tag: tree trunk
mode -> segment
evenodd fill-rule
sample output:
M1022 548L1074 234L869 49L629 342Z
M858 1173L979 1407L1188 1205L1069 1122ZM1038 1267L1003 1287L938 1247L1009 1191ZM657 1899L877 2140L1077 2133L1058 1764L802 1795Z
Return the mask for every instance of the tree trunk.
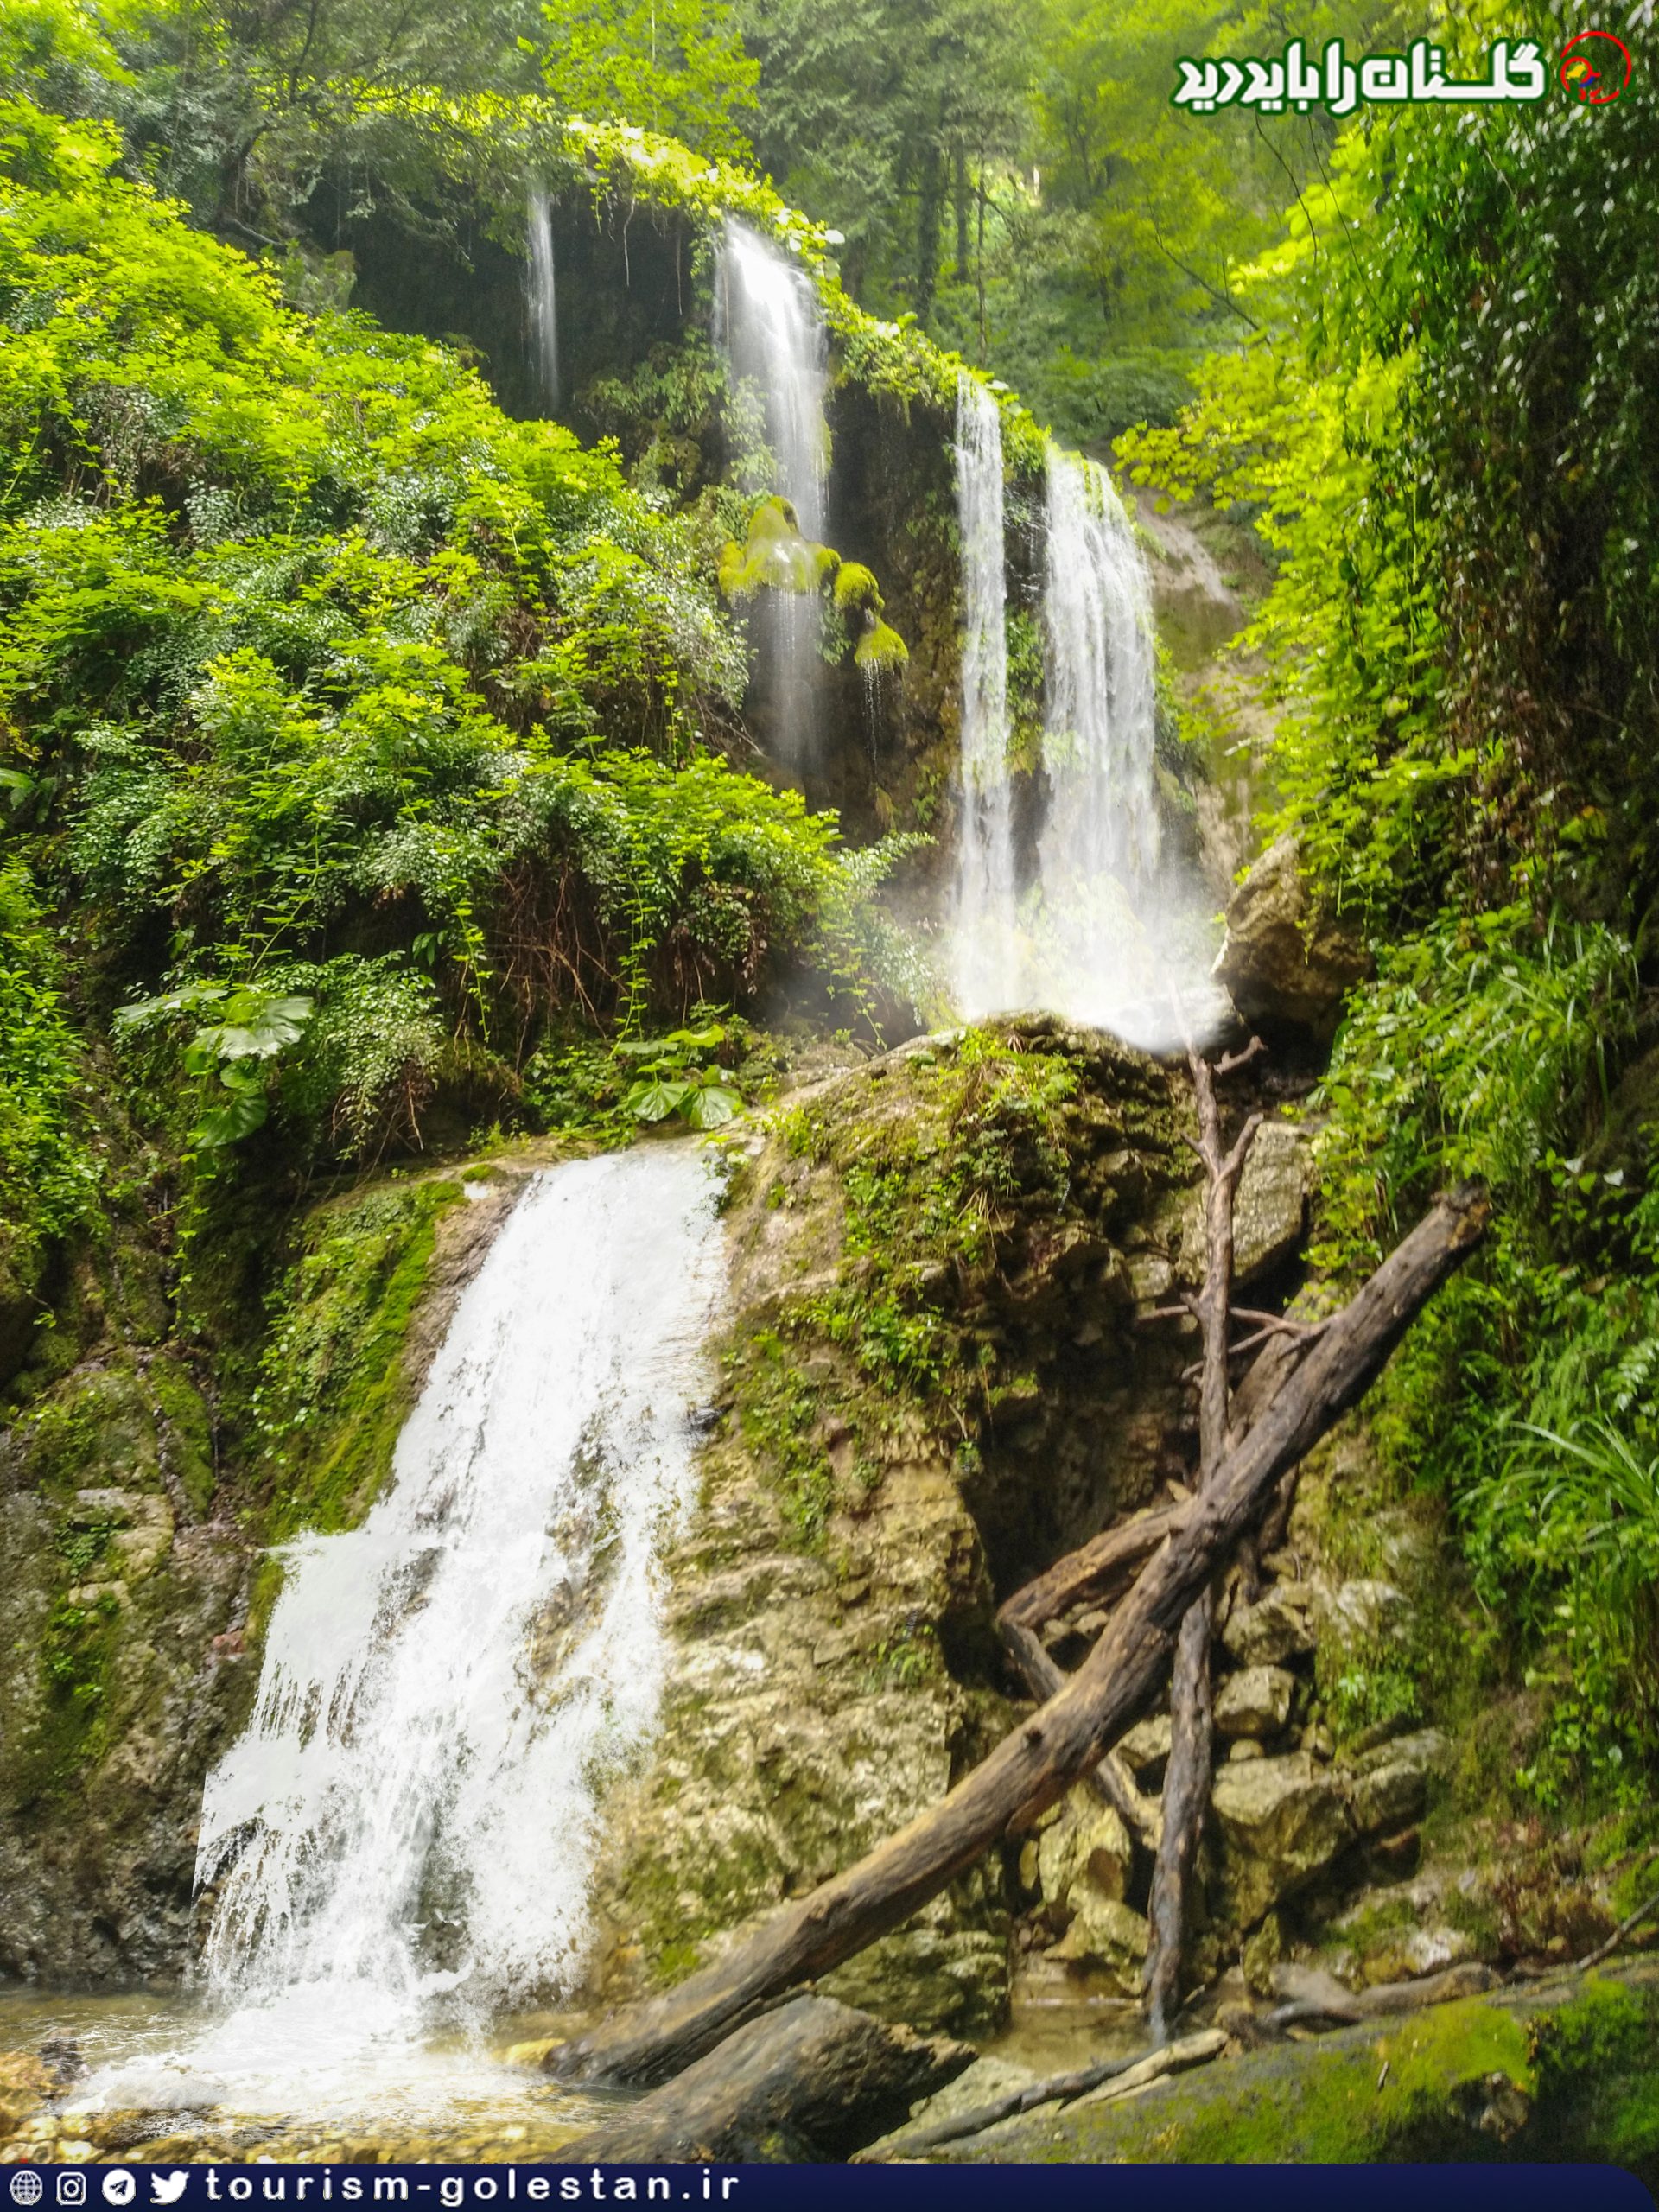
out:
M1179 1637L1171 1694L1172 1740L1162 1798L1162 1825L1151 1888L1146 1989L1154 2040L1162 2044L1179 1999L1181 1961L1194 1868L1210 1793L1213 1731L1211 1654L1214 1629L1214 1595L1207 1586L1192 1602ZM1261 1114L1250 1116L1231 1148L1224 1155L1213 1071L1199 1052L1188 1044L1199 1128L1198 1151L1206 1170L1205 1212L1206 1268L1197 1307L1203 1344L1199 1389L1199 1497L1213 1480L1227 1448L1230 1401L1228 1371L1234 1251L1233 1214L1236 1190Z
M1274 1484L1362 1395L1428 1297L1482 1238L1490 1208L1483 1192L1472 1185L1440 1198L1312 1345L1277 1401L1227 1454L1182 1529L1145 1567L1087 1662L1048 1704L1018 1726L938 1805L803 1899L786 1904L730 1953L668 1993L632 2007L549 2056L552 2070L568 2078L653 2082L690 2063L772 1995L833 1967L905 1921L1007 1833L1029 1825L1129 1726L1157 1688L1185 1611L1267 1503Z
M944 192L944 157L936 138L931 136L921 154L917 224L914 308L919 324L925 329L931 314L937 283Z

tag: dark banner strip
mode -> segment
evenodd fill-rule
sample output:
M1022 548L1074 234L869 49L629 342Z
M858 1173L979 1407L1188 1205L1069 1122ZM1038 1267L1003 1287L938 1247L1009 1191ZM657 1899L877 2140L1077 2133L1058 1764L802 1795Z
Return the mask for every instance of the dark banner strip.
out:
M1449 2166L1100 2166L936 2165L806 2166L308 2165L263 2163L184 2167L20 2166L11 2169L0 2212L111 2208L113 2212L276 2205L308 2208L442 2208L444 2212L614 2203L729 2208L729 2212L810 2212L813 2207L940 2208L940 2212L1025 2212L1025 2207L1109 2209L1116 2212L1654 2212L1654 2197L1635 2176L1616 2166L1505 2164Z

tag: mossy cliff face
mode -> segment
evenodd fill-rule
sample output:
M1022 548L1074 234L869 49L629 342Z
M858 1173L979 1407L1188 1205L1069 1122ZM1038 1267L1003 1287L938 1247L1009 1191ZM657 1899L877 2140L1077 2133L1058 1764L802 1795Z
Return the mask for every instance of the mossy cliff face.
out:
M262 1548L299 1526L343 1526L367 1508L457 1289L476 1263L505 1198L464 1205L460 1183L438 1178L388 1183L314 1208L264 1257L271 1289L262 1297L259 1263L226 1268L216 1353L181 1339L171 1295L173 1271L150 1236L119 1226L75 1265L16 1382L0 1445L0 1973L40 1980L128 1980L181 1974L208 1898L192 1898L196 1827L204 1773L240 1726L255 1684L258 1630L275 1583ZM204 1257L198 1284L216 1273Z
M1186 1220L1182 1085L1172 1071L1101 1038L1034 1026L927 1039L796 1097L744 1161L732 1208L734 1282L721 1398L694 1524L669 1560L674 1651L658 1748L646 1770L615 1792L599 1899L610 1938L596 1974L607 1993L679 1979L754 1916L841 1868L939 1796L1013 1720L990 1626L995 1599L1065 1545L1153 1494L1179 1425L1179 1351L1134 1326L1136 1270L1166 1282ZM831 1980L836 1993L919 2025L986 2029L1007 2000L1009 1917L1007 1871L995 1859Z

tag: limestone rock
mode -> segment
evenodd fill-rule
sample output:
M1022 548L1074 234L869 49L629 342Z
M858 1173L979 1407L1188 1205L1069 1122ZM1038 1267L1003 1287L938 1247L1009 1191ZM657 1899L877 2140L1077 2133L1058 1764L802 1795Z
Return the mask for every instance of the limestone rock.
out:
M1211 1803L1223 1840L1222 1884L1230 1918L1240 1927L1249 1927L1336 1858L1357 1833L1344 1790L1331 1770L1319 1766L1304 1751L1224 1764L1216 1773Z
M1281 1582L1270 1586L1253 1606L1234 1606L1222 1630L1224 1649L1243 1668L1277 1667L1288 1658L1313 1650L1316 1640L1313 1614L1314 1597L1310 1586Z
M1394 1584L1378 1578L1353 1578L1332 1588L1316 1583L1312 1587L1316 1629L1320 1642L1344 1652L1402 1640L1408 1630L1410 1607L1404 1592Z
M1287 1122L1268 1122L1257 1130L1237 1190L1234 1213L1235 1282L1242 1287L1265 1274L1299 1249L1305 1230L1309 1178L1307 1141L1302 1131Z
M22 2051L0 2051L0 2135L11 2134L38 2113L56 2088L54 2078L46 2066L31 2054Z
M1281 1666L1263 1665L1246 1668L1226 1678L1217 1690L1214 1701L1214 1721L1219 1732L1227 1737L1260 1738L1275 1735L1287 1725L1295 1678Z
M944 2088L915 2103L906 2126L873 2147L879 2154L903 2156L906 2139L960 2115L972 2113L1006 2096L1025 2091L1041 2078L1033 2069L983 2053Z
M1043 1897L1061 1911L1080 1910L1087 1893L1113 1901L1123 1899L1133 1858L1131 1841L1119 1815L1082 1785L1069 1792L1059 1817L1043 1829L1038 1842L1038 1873Z
M1237 887L1227 910L1226 935L1213 970L1246 1020L1263 1027L1301 1031L1323 1042L1334 1034L1347 993L1368 973L1370 964L1363 946L1344 924L1315 906L1300 872L1299 845L1287 835L1260 856Z
M1049 1958L1099 1971L1122 1996L1138 1993L1147 1948L1148 1935L1147 1920L1126 1904L1085 1891L1063 1938L1046 1955Z
M1134 1726L1121 1739L1116 1748L1132 1771L1138 1774L1169 1756L1172 1742L1172 1719L1167 1713L1150 1716Z
M1346 1788L1357 1832L1377 1834L1407 1825L1421 1817L1426 1804L1429 1778L1444 1758L1447 1740L1439 1730L1428 1729L1389 1741L1351 1764Z
M922 2037L822 1996L803 1996L745 2024L689 2068L612 2119L563 2147L561 2160L612 2164L731 2160L761 2162L837 2160L905 2120L912 2104L970 2065L976 2054L969 2045Z

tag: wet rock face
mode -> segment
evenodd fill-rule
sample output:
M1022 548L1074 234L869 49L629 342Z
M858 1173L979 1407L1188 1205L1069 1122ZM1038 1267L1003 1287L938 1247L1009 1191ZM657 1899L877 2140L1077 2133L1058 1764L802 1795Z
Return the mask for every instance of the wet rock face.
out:
M1151 1496L1181 1459L1179 1370L1189 1354L1173 1330L1136 1329L1133 1274L1179 1267L1191 1166L1179 1076L1103 1039L1035 1023L989 1036L929 1039L788 1102L744 1173L733 1211L733 1298L720 1428L706 1455L702 1509L670 1564L670 1613L677 1649L655 1756L614 1797L601 1896L610 1936L595 1973L607 1994L683 1976L750 1917L843 1867L940 1796L1012 1722L1007 1682L990 1630L994 1602L1060 1551ZM829 1980L832 1994L920 2027L980 2031L995 2023L1007 1992L1010 1901L995 1859ZM1128 1839L1093 1831L1069 1851L1071 1917L1121 1902Z
M22 1979L118 1980L176 1973L189 1946L193 1921L194 1837L202 1771L238 1705L238 1661L221 1643L245 1586L245 1553L232 1531L203 1524L192 1502L186 1376L160 1356L73 1372L0 1442L0 1970Z
M1369 971L1363 947L1336 918L1313 907L1301 874L1296 841L1286 836L1276 842L1251 866L1228 906L1226 935L1214 971L1244 1017L1268 1034L1306 1037L1324 1044L1334 1034L1348 991Z

